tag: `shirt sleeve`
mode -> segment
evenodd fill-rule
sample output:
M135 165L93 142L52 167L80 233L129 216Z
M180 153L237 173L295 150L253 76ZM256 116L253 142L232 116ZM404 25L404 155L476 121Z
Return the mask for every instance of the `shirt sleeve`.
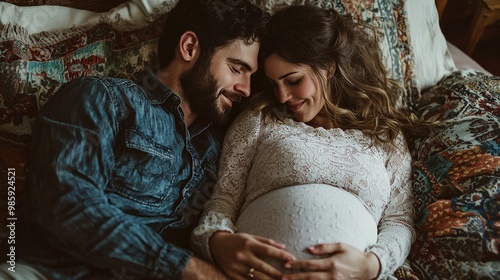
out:
M217 231L225 231L233 233L237 231L234 224L240 209L244 201L244 195L247 179L258 144L261 125L261 112L247 111L239 116L233 123L227 133L223 145L219 166L219 180L215 186L213 194L208 201L206 205L199 224L192 233L192 246L195 252L199 253L202 257L212 262L214 262L211 256L209 245L209 240L213 233Z
M104 193L106 185L110 182L114 164L114 145L119 133L120 123L129 116L130 101L114 87L111 91L108 85L98 79L86 80L65 84L56 96L44 106L35 127L29 168L31 189L27 198L29 219L53 240L57 240L57 249L93 266L108 270L126 268L127 273L150 279L176 279L180 277L193 254L164 241L159 234L152 229L108 202Z
M393 143L389 143L385 144L388 155L386 166L389 176L391 184L391 194L387 205L382 215L378 228L379 232L376 244L369 247L367 251L371 252L377 255L381 264L381 269L378 279L386 279L395 272L397 268L403 264L410 251L411 245L414 241L416 236L413 224L413 217L414 213L413 204L413 194L411 188L411 157L405 140L403 135L400 133Z

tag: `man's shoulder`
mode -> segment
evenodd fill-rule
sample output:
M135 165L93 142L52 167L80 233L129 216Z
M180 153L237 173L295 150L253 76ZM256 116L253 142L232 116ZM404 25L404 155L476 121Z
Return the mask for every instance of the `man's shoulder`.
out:
M79 108L109 108L113 107L117 108L125 106L122 104L131 102L124 101L137 98L141 96L140 89L134 81L127 79L111 77L91 76L84 76L72 80L62 85L52 97L43 105L42 112L57 110L70 111Z
M119 98L127 96L136 96L138 92L142 91L141 87L131 78L124 78L104 76L82 76L67 82L60 87L56 94L59 96L66 96L67 98L88 99L98 98L101 96L105 95L116 98Z
M140 100L144 100L153 105L157 105L165 102L173 93L173 91L161 82L152 71L142 71L126 77L93 76L81 77L62 86L67 87L81 91L82 88L86 89L85 92L91 92L94 94L102 94L103 92L111 95L119 99L129 99L132 103ZM174 103L179 100L173 99ZM61 91L65 91L62 87Z
M125 78L105 76L82 76L67 82L65 85L98 85L114 87L129 86L133 86L137 85L136 82L129 78Z

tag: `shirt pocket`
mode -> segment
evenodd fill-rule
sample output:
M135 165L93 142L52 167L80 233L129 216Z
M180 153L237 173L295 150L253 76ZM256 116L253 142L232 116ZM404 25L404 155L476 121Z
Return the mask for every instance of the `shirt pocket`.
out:
M177 173L174 158L175 160L174 151L163 145L159 144L149 137L137 130L127 129L125 133L123 142L118 144L116 149L115 166L111 183L111 191L138 203L148 206L157 207L161 205L166 206L166 199L175 199L174 188Z

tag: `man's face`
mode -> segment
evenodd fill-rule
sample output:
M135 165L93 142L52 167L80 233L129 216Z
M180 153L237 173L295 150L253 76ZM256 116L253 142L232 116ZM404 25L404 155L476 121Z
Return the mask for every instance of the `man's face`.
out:
M256 42L248 46L242 39L238 39L220 48L216 49L211 59L209 60L199 57L193 68L180 77L180 82L183 93L192 110L201 116L210 118L214 123L223 124L228 120L230 112L234 105L242 100L242 98L250 96L250 77L257 69L257 57L260 44Z

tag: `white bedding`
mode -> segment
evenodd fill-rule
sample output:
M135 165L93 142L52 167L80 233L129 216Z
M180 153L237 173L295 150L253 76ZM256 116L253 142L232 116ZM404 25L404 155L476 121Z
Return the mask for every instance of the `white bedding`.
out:
M447 42L448 49L451 54L452 57L457 68L457 69L462 70L467 70L471 69L479 71L489 75L491 75L492 74L485 69L477 62L450 42Z

